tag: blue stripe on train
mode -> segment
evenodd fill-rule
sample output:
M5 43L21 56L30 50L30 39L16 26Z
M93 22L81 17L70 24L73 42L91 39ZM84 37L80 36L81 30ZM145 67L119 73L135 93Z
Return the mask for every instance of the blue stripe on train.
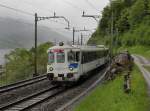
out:
M78 67L78 63L71 63L69 66L69 67L76 68Z

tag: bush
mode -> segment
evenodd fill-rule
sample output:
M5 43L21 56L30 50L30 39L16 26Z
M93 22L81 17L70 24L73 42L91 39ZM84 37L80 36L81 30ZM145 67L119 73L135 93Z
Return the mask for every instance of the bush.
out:
M2 79L2 83L4 84L8 83L7 84L15 82L29 78L31 78L33 76L34 72L34 48L33 48L29 50L25 49L18 48L8 53L10 54L5 55L5 58L7 61L5 68L6 68L6 71ZM52 43L48 42L43 44L42 44L38 46L37 51L38 57L37 55L38 72L39 74L43 74L46 73L47 59L47 50L51 45L52 47Z

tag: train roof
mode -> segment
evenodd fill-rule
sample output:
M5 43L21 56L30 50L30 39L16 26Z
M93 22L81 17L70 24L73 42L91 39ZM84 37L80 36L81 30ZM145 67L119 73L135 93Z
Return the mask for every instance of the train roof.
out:
M58 49L79 49L81 48L71 46L69 45L64 45L62 46L54 46L49 48L49 50Z
M109 49L107 48L103 45L94 46L82 45L84 46L78 45L64 45L62 46L54 46L48 49L48 50L61 49L74 49L78 50L76 49L83 51L95 51L101 50L105 50Z
M82 45L84 46L79 46L81 51L94 51L103 50L107 50L107 48L103 46L104 47L92 46L84 45L86 46Z

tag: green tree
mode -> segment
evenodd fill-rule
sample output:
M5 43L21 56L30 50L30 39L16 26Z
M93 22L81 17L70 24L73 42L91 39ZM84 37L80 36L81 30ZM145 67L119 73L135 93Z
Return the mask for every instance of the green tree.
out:
M96 44L100 43L104 43L108 45L110 43L110 39L111 23L112 11L113 13L113 18L114 28L113 26L114 32L114 40L117 40L117 42L115 42L118 46L125 45L129 46L138 45L149 45L150 43L149 39L150 39L149 35L150 27L150 0L113 0L110 4L105 7L102 13L102 18L100 21L98 28L89 40L88 44L89 43L96 43ZM117 37L115 32L120 32L118 33L117 33Z
M6 67L6 74L5 72L6 77L2 78L9 83L15 82L18 81L29 78L31 78L34 72L34 48L32 48L29 50L21 48L18 48L14 50L9 53L10 54L5 55L5 58L7 62ZM41 74L46 73L47 59L48 58L47 55L47 49L52 46L52 44L51 42L47 42L47 43L42 44L38 46L37 50L38 54L37 59L38 57L38 73Z
M118 29L120 33L124 33L124 32L129 30L130 28L130 24L128 19L129 13L127 9L123 11L122 12L120 19L116 22L116 26Z
M147 14L144 14L148 12L145 10L149 10L147 8L147 4L145 7L145 2L146 4L145 0L137 0L135 4L135 5L132 6L130 10L130 14L129 17L130 23L134 26L138 23L140 23L146 15Z
M37 60L38 68L38 73L46 73L47 69L46 71L47 66L48 56L47 52L48 48L52 46L52 43L48 42L43 44L42 44L38 46L38 52L37 50L38 56L37 55L38 62Z
M11 82L21 80L22 78L29 77L32 72L31 62L29 61L31 56L30 52L25 49L20 49L18 48L16 49L9 54L8 53L5 57L8 62L7 61L6 67L7 71L6 69L7 81Z

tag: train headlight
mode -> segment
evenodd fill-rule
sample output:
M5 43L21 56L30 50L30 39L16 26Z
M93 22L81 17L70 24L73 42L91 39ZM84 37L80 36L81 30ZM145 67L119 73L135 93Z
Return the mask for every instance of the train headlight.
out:
M73 68L71 67L68 68L70 69L68 70L73 71Z
M48 69L51 71L53 71L53 68L51 67Z

